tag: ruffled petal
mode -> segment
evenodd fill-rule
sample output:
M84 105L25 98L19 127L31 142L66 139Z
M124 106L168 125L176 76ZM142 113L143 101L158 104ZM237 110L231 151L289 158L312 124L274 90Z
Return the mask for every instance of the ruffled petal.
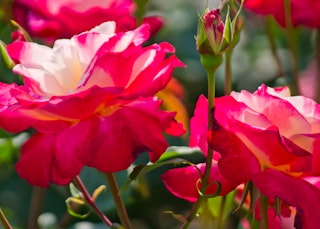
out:
M213 149L220 153L222 157L218 161L220 173L227 179L233 182L240 184L249 181L255 173L261 172L261 166L258 160L252 153L234 133L226 131L226 130L219 126L215 126L208 134L208 142Z
M15 168L19 176L27 180L30 184L43 187L48 187L51 182L62 185L68 184L73 177L61 176L56 174L55 160L56 145L55 143L56 139L56 135L47 135L37 134L32 137L23 145L22 150L21 158L16 164Z
M152 100L139 100L125 105L120 109L116 109L107 116L95 116L84 120L60 133L58 137L58 142L59 149L57 152L58 161L61 174L68 174L68 176L72 176L76 170L71 171L72 164L78 164L78 159L84 165L94 167L105 172L114 172L126 169L136 158L140 154L144 152L149 152L150 161L156 161L166 149L168 145L162 134L165 129L170 127L172 122L175 122L172 116L168 113L158 110L160 103ZM67 156L70 160L62 159ZM119 143L120 138L125 140ZM167 113L167 118L163 118Z
M258 159L262 166L272 167L287 172L312 172L312 154L294 143L282 135L282 123L276 123L279 125L275 125L272 123L267 124L271 115L266 113L262 105L260 113L257 106L267 99L265 98L257 98L246 92L243 92L235 98L241 102L234 101L231 96L226 96L216 99L216 105L215 116L218 123L227 132L231 135L236 135L251 153L253 155ZM287 116L284 110L292 110L296 112L298 110L293 109L291 104L287 102L290 106L283 107L283 111L279 111L276 113L285 114L283 118ZM306 121L301 114L297 114L297 118L302 117L302 123ZM308 131L310 124L306 123L306 131ZM269 98L268 103L275 100ZM247 103L252 108L246 107ZM257 111L252 111L251 109L257 109ZM238 152L236 148L234 152ZM294 126L296 124L290 123Z

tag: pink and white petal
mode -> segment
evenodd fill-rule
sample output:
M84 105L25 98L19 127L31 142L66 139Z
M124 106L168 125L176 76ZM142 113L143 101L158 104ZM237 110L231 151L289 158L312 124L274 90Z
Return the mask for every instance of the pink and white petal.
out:
M109 21L105 22L95 27L88 32L96 32L102 34L104 34L110 37L114 35L116 30L116 22L112 21Z
M270 128L266 130L260 130L249 127L243 123L239 123L229 130L234 132L259 160L262 165L275 168L277 167L281 170L288 172L303 172L310 171L312 162L312 155L299 147L292 142L281 137L279 131L275 128ZM299 164L302 166L301 168Z
M53 49L55 55L55 59L51 61L51 63L44 66L47 70L54 74L57 80L63 88L66 94L71 92L76 89L81 77L85 70L89 62L82 62L81 60L80 49L79 51L71 38L71 40L65 39L56 40L54 44ZM93 43L90 47L94 46Z
M103 44L109 41L110 37L114 36L115 34L115 23L113 22L106 22L94 28L92 31L80 34L71 38L71 42L76 48L79 60L82 65L83 66L88 65L97 52Z
M172 77L172 73L175 67L184 67L184 64L174 55L173 55L166 59L163 59L165 53L161 52L158 52L151 64L146 69L142 70L132 83L126 88L126 91L129 96L131 96L139 94L146 97L151 96L158 92L160 90L164 89Z
M296 96L292 97L289 97L285 99L290 102L308 121L311 125L311 129L310 133L318 133L320 130L320 105L315 102L314 100L301 96Z
M46 46L37 44L38 43L26 42L18 41L7 45L7 49L8 53L13 60L17 63L19 63L23 65L27 65L29 67L38 68L42 68L43 65L48 62L51 57L52 59L54 55L52 49Z
M223 96L215 99L215 114L216 118L221 125L228 129L230 124L234 122L241 122L258 129L264 130L272 126L272 124L265 115L258 111L252 109L246 104L242 102L237 101L238 98L234 98L233 96ZM241 97L246 96L247 92L241 95Z
M16 95L25 93L23 90L23 86L19 86L15 84L8 84L0 83L0 126L7 131L12 132L17 132L25 130L31 126L33 122L31 117L23 113L20 109L21 107L18 100L17 101Z
M236 135L251 152L260 162L262 165L272 167L277 167L288 172L301 172L311 170L311 161L312 159L311 154L302 149L286 138L281 136L278 128L270 124L264 115L250 110L244 103L238 102L230 96L226 96L216 99L216 105L215 116L218 123L220 125L233 135ZM297 168L303 168L303 171L297 171ZM305 156L307 157L301 157L301 153Z
M128 97L147 96L151 96L160 90L163 89L171 78L173 69L176 67L180 67L184 64L174 56L164 59L166 54L164 51L155 46L152 46L147 48L133 47L121 53L113 53L103 52L103 49L100 49L88 68L80 83L79 89L83 90L89 88L94 85L98 85L102 87L114 86L126 88L126 94Z
M131 31L123 32L125 33L120 33L115 36L111 37L108 42L103 44L101 47L104 51L110 52L114 52L116 53L125 51L128 47L133 46L139 46L143 44L149 37L149 28L150 26L146 24L140 26L136 29Z
M262 94L266 94L266 93L275 97L282 98L290 97L291 93L290 94L290 90L288 86L278 87L274 87L276 88L269 87L263 84L258 88L258 90L253 93L258 95Z
M25 65L17 64L13 69L14 72L21 75L25 77L25 83L26 87L30 87L31 91L41 96L48 97L52 96L53 95L61 95L65 94L65 92L63 88L59 82L58 81L55 75L51 74L53 73L40 68L34 68L23 66Z
M307 133L311 130L311 126L308 121L296 108L296 107L287 101L278 97L269 94L267 90L260 90L254 94L252 94L246 91L241 91L241 93L232 93L232 95L238 102L242 102L251 109L261 114L265 115L270 122L274 125L278 127L282 135L289 137L295 133Z
M132 60L129 58L125 59L123 55L119 54L111 53L106 53L102 55L97 54L90 64L82 78L78 87L78 89L85 90L95 85L102 87L121 87L123 88L127 85L125 85L130 77L130 75L132 68Z
M299 217L301 217L302 224L303 228L312 229L317 229L319 226L319 222L318 217L320 210L320 190L316 187L309 183L299 178L292 177L283 173L279 171L270 169L266 169L260 173L256 174L253 180L254 185L259 189L262 194L268 198L273 198L278 197L289 205L294 206L298 209Z

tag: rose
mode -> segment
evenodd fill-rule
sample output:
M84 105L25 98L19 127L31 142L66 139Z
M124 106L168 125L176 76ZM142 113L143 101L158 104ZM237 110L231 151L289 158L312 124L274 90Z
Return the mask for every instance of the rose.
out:
M240 183L252 181L262 194L269 198L278 197L288 204L297 208L297 218L301 219L304 228L318 228L317 215L319 211L320 197L319 189L304 180L305 176L319 176L320 132L320 106L312 100L301 96L291 97L287 87L273 89L263 85L253 94L246 91L239 93L234 92L229 96L224 96L216 99L214 114L215 124L208 135L209 144L222 155L219 161L219 169L222 175L230 181Z
M320 20L319 16L320 12L320 2L316 0L287 0L290 4L291 23L295 26L301 25L316 28L320 28ZM285 9L284 5L286 0L246 0L244 3L244 6L249 9L256 13L266 15L271 15L283 26L287 26L286 19Z
M67 0L61 1L39 0L15 0L13 6L13 13L14 19L31 34L29 35L43 38L50 43L59 38L69 38L74 35L88 30L106 21L116 21L118 31L124 31L134 29L137 23L133 15L135 8L134 2L131 0L88 0ZM153 32L156 32L162 25L162 19L158 17L147 17L144 21L154 25Z
M22 148L21 158L16 165L17 173L34 185L47 186L52 182L59 184L67 184L72 178L78 174L84 165L94 167L104 172L113 172L126 169L141 152L148 152L152 162L157 160L166 148L167 144L162 134L163 131L173 135L183 134L182 126L174 121L175 114L159 110L161 102L154 97L155 93L164 88L172 76L173 69L185 65L173 54L174 48L166 42L142 47L142 43L148 39L148 25L143 25L132 31L117 34L115 22L107 22L88 32L75 36L70 39L57 40L52 48L29 42L15 42L7 46L8 53L17 64L13 67L14 72L23 76L24 85L20 86L13 84L0 83L0 126L8 131L19 132L31 127L36 129L37 133L26 142Z

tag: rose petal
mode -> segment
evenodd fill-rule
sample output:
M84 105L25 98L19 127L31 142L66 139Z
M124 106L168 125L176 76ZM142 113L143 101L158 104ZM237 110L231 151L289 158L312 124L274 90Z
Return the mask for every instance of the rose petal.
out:
M197 201L199 195L197 187L197 183L200 186L202 182L198 183L201 177L201 173L203 173L205 169L205 163L196 165L198 169L192 166L189 166L181 168L171 169L164 173L161 177L166 187L173 195L191 202ZM221 175L217 165L217 162L213 161L213 164L210 173L209 184L210 184L206 192L207 195L214 194L217 190L217 186L213 181L218 181L221 185L221 192L218 194L222 196L227 194L231 191L235 189L238 183L233 183L227 180Z

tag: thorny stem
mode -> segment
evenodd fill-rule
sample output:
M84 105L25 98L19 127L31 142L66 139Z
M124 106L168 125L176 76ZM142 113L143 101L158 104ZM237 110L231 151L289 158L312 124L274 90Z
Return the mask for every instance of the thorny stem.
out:
M105 224L110 227L112 226L112 223L97 206L94 202L91 196L84 185L80 177L78 176L77 175L74 179L74 182L79 190L81 191L85 199L85 200L92 208Z
M122 225L123 226L127 229L132 229L132 225L131 224L125 207L121 197L120 194L119 190L115 177L113 173L106 173L106 177L109 184L109 187L115 203L118 214L119 217Z
M1 209L0 207L0 219L5 229L12 229L12 227L6 218L4 214Z

